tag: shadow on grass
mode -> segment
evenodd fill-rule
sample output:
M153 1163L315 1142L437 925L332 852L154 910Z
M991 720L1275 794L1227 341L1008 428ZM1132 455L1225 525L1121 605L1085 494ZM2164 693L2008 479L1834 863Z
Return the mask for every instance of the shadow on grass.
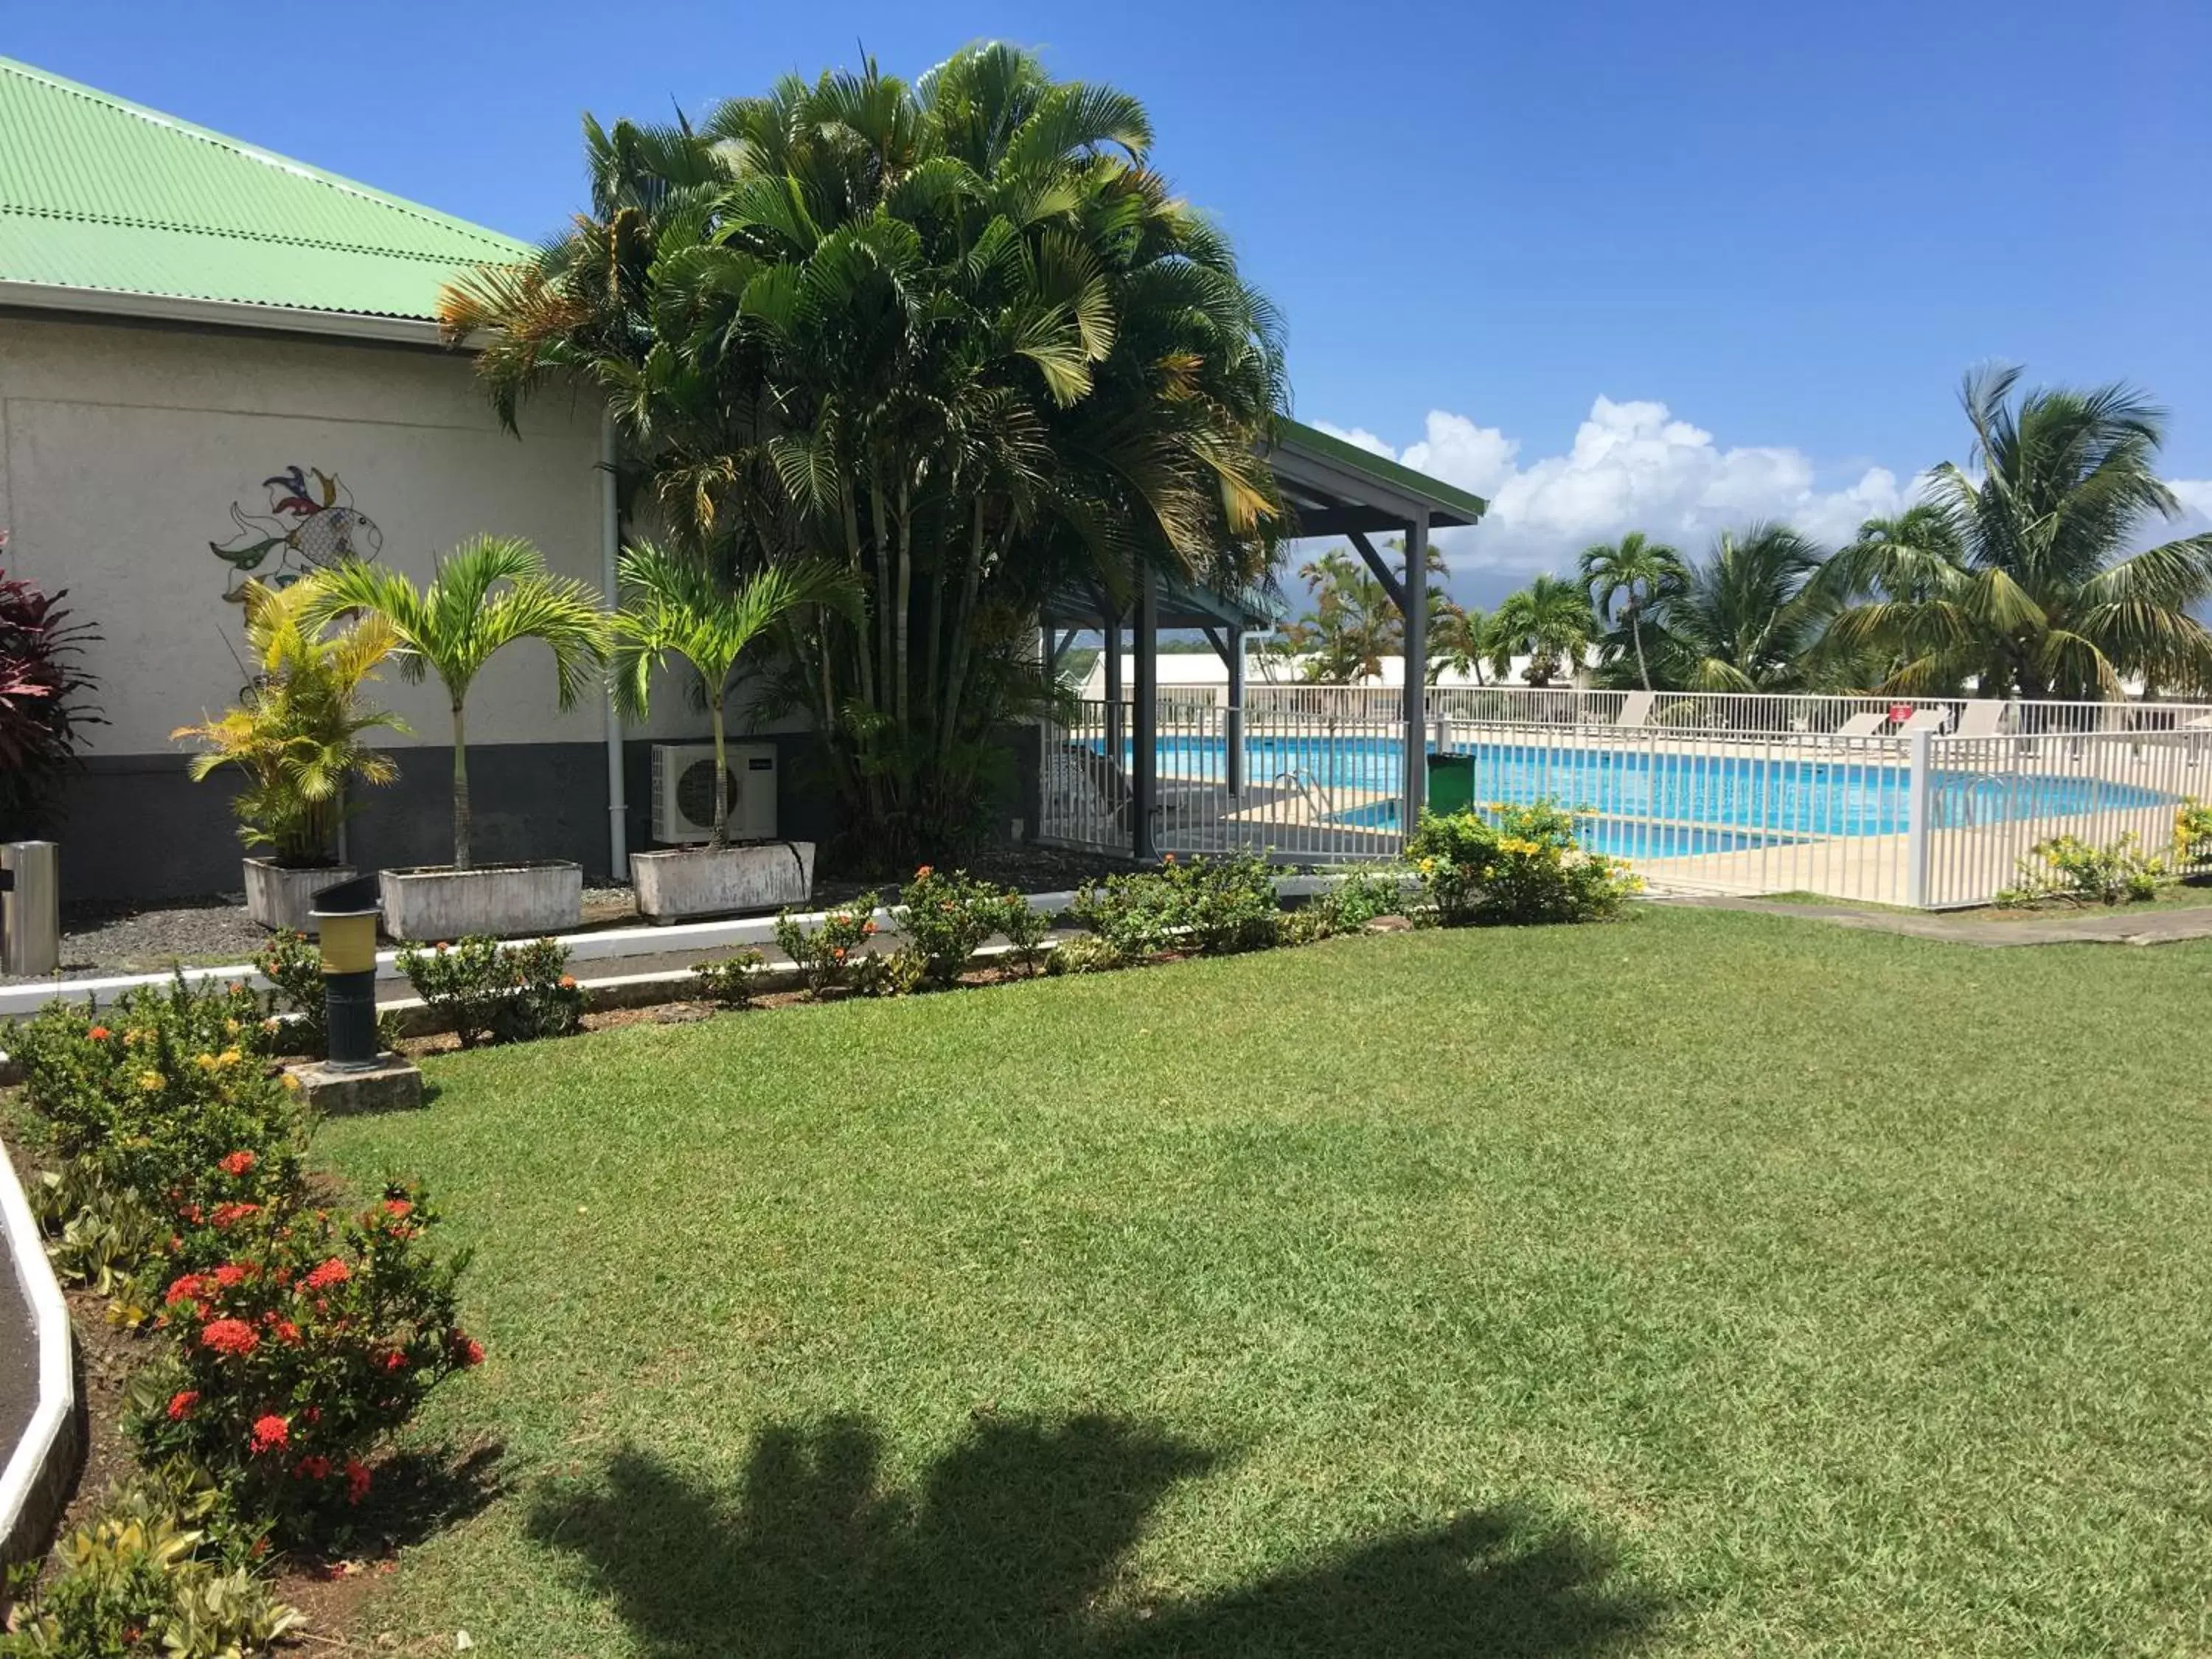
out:
M1213 1455L1146 1429L1095 1416L1052 1426L989 1419L928 1470L914 1492L885 1492L879 1479L880 1441L866 1425L848 1419L812 1430L773 1428L756 1442L741 1491L726 1496L635 1449L617 1455L588 1491L549 1492L531 1516L532 1536L576 1556L653 1659L819 1656L1080 1656L1082 1659L1230 1659L1230 1656L1558 1656L1620 1651L1649 1623L1648 1599L1612 1584L1611 1553L1559 1525L1510 1509L1468 1515L1433 1528L1387 1537L1215 1596L1143 1605L1121 1583L1121 1563L1169 1489L1212 1468Z

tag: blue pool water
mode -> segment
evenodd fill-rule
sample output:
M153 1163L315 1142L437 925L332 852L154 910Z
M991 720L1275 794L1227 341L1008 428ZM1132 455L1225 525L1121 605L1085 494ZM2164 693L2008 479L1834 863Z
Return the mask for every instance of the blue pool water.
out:
M1588 817L1593 849L1647 856L1734 850L1807 836L1837 836L1902 834L1908 829L1908 770L1904 767L1808 757L1764 759L1631 750L1583 750L1480 742L1454 746L1474 760L1474 799L1523 805L1551 799ZM2160 805L2168 797L2137 786L2046 774L1976 774L1937 770L1932 806L1936 824L1967 820L1980 823ZM1265 733L1247 738L1246 778L1261 787L1293 771L1323 791L1350 790L1396 795L1403 775L1402 750L1388 738ZM1157 764L1162 780L1221 781L1225 774L1225 743L1220 737L1179 735L1159 739ZM1350 827L1396 829L1395 799L1350 808L1335 820Z

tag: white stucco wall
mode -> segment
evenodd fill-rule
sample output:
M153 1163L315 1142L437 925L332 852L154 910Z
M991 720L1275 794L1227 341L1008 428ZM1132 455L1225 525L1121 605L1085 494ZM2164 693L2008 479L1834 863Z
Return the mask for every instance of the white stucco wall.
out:
M239 687L239 607L223 597L235 574L208 545L239 538L231 507L262 516L270 506L263 481L295 465L335 475L381 534L380 559L421 580L441 552L475 532L519 534L535 540L556 570L598 586L602 577L598 412L567 397L544 398L526 411L520 441L500 430L462 355L409 348L37 319L0 318L0 523L9 531L9 566L48 586L68 586L75 611L105 636L88 653L108 725L91 729L92 752L130 755L174 750L170 730L233 701ZM605 727L597 696L558 713L548 653L528 642L495 657L472 691L468 708L471 743L600 740ZM450 717L437 686L408 687L387 673L383 701L406 718L422 743L449 742ZM695 723L678 696L656 708L655 729L688 731Z

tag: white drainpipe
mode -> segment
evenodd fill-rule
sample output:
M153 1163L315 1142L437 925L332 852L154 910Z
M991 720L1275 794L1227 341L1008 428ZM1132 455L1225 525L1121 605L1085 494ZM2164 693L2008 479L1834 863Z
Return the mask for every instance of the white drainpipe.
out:
M611 878L618 882L628 878L628 867L623 721L610 684L605 715ZM602 509L602 587L610 610L618 604L619 514L616 462L617 451L615 425L611 412L602 416L600 455Z

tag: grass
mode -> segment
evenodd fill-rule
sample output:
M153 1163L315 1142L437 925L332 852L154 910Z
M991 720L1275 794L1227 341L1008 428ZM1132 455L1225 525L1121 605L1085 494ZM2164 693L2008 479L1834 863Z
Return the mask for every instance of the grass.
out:
M427 1172L477 1256L466 1301L492 1358L434 1407L431 1432L500 1447L501 1497L407 1553L363 1631L448 1651L459 1627L496 1656L993 1655L2171 1654L2212 1651L2212 1137L2203 1020L2212 945L1983 952L1747 913L1652 908L1619 927L1402 935L988 993L740 1015L441 1060L424 1112L330 1123L317 1145L353 1177Z

